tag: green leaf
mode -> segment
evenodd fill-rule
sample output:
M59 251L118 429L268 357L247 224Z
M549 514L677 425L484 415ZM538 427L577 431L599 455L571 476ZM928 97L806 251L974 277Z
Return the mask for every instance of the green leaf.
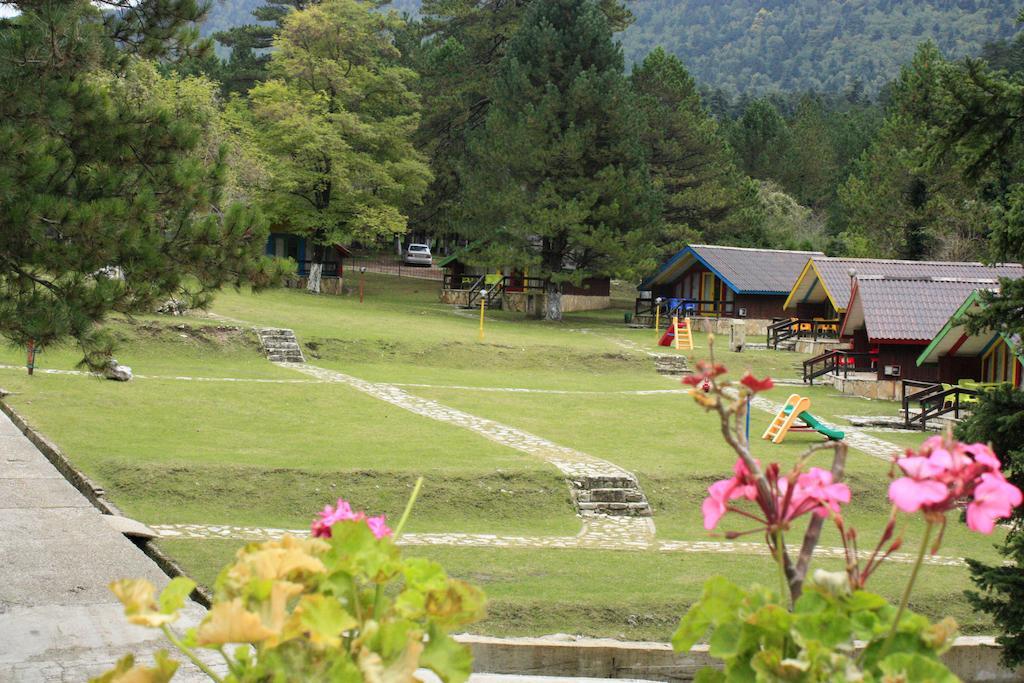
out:
M811 641L817 641L829 648L834 648L841 644L851 642L853 637L853 626L850 619L840 614L831 613L808 615L796 619L793 625L793 630L803 638L804 642Z
M446 683L464 683L469 677L472 670L472 655L468 647L458 643L439 628L431 624L428 633L429 639L420 658L420 665L429 669L435 673Z
M740 623L734 622L722 624L715 628L709 640L709 654L713 657L723 660L735 656L739 651L742 627Z
M881 672L897 680L903 680L915 683L958 683L959 679L940 661L915 653L898 652L890 655L878 663L878 667Z
M183 607L186 600L196 586L195 582L187 577L179 576L171 580L161 593L158 600L159 611L164 614L171 614L177 611Z
M738 609L745 594L743 590L723 577L715 575L705 583L701 598L693 604L681 620L671 640L674 649L678 652L689 650L706 632L711 625L739 619Z
M305 595L300 602L302 624L308 628L314 636L328 643L334 642L345 631L356 627L358 623L356 619L344 609L338 601L332 597L320 595Z
M694 679L694 683L725 683L727 680L725 673L723 671L707 667L698 671Z

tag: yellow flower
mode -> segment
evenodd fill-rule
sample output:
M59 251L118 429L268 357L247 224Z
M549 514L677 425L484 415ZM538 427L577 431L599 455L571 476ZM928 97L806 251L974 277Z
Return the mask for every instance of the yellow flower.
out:
M201 646L210 645L220 645L230 643L257 643L275 635L275 633L264 625L259 615L247 610L239 598L215 604L197 630L197 644Z
M125 607L125 614L130 623L150 627L159 627L164 624L172 622L178 618L176 614L160 614L155 598L155 587L149 581L142 579L123 579L109 584L110 589Z

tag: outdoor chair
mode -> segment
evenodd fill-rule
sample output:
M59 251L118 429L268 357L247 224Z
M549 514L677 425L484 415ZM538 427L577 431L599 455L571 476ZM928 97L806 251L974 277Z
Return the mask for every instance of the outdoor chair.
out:
M978 391L984 390L983 388L977 381L969 379L959 379L957 385L963 388ZM960 405L976 404L979 403L979 395L961 394L960 399Z
M943 408L955 405L956 401L956 394L949 394L943 398ZM942 383L941 386L943 391L949 391L953 389L953 385L946 383Z

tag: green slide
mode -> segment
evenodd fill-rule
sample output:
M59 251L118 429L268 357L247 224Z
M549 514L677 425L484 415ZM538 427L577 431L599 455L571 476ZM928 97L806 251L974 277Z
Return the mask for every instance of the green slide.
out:
M824 435L831 440L842 440L845 436L844 432L832 429L819 422L813 415L806 411L802 411L798 416L803 422L816 431Z

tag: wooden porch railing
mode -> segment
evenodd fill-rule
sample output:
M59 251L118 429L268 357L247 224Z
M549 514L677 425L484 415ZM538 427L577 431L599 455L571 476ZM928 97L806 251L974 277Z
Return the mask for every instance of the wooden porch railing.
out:
M789 318L787 319L778 319L768 326L766 343L769 349L777 349L780 343L793 339L833 339L838 337L839 319L830 320Z
M960 417L961 411L977 401L981 391L956 385L948 385L904 379L901 383L901 402L906 428L919 424L922 430L926 429L927 421L952 412L956 418ZM911 415L911 402L917 402L920 411ZM917 392L907 395L907 387L918 388Z
M663 298L659 305L655 299L636 298L634 308L634 315L654 315L660 307L662 318L667 319L674 315L681 317L698 317L702 316L717 317L733 314L736 309L734 301Z
M841 372L844 379L848 377L849 372L864 372L874 370L874 354L870 352L858 352L840 349L836 349L818 355L803 361L803 382L813 385L813 380L826 374L833 373L839 374Z

